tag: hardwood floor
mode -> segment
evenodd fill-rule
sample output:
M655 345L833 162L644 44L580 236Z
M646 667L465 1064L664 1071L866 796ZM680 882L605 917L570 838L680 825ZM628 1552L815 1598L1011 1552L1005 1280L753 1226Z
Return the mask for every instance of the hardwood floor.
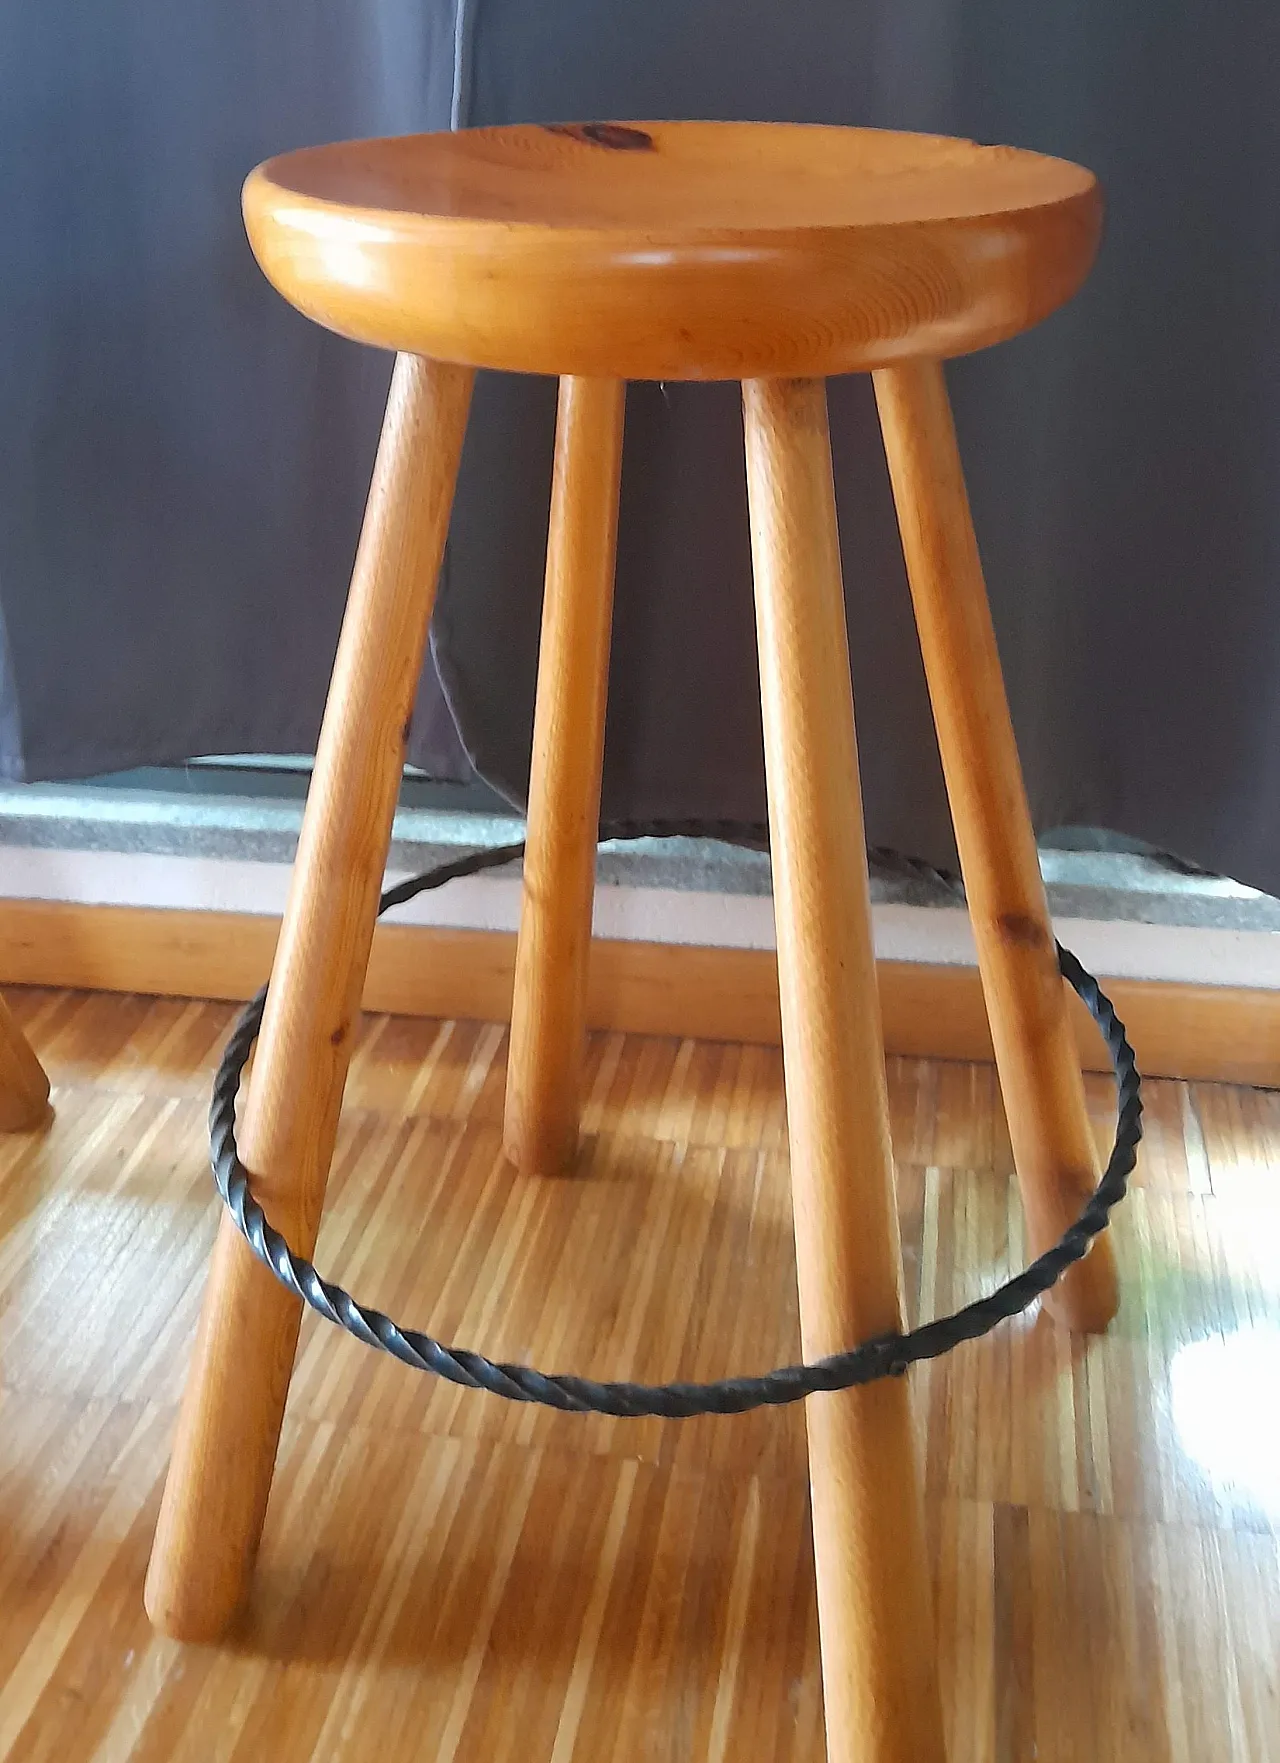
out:
M140 1602L150 1536L217 1207L203 1158L208 1074L232 1012L222 1005L29 991L11 994L15 1015L52 1077L57 1115L48 1133L0 1138L0 1757L17 1761L601 1763L651 1759L816 1763L823 1751L801 1413L795 1410L679 1424L558 1416L431 1384L307 1319L250 1621L233 1646L186 1650L151 1635ZM1148 1133L1135 1189L1115 1225L1125 1301L1109 1335L1083 1344L1030 1317L911 1375L926 1478L951 1763L1257 1763L1280 1756L1280 1095L1159 1081L1147 1085ZM766 1367L798 1350L779 1057L775 1050L603 1035L591 1044L584 1158L577 1179L520 1179L500 1157L505 1031L484 1025L367 1019L354 1067L318 1264L394 1314L458 1341L558 1368L657 1378ZM895 1059L889 1072L911 1313L928 1316L973 1296L1023 1253L1007 1141L990 1068ZM1088 1080L1099 1137L1112 1123L1107 1080Z

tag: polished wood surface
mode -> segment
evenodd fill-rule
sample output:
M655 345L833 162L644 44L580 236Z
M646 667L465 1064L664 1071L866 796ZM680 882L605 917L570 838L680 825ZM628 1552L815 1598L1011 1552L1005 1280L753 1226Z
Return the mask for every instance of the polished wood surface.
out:
M806 1358L823 1359L849 1342L901 1329L901 1267L848 650L824 382L747 381L743 389L746 454L802 1343ZM831 1763L945 1763L920 1492L906 1385L894 1378L849 1391L812 1397L806 1405L828 1757Z
M944 137L796 125L661 122L620 125L520 126L346 143L291 153L260 166L244 187L244 212L251 243L267 276L292 304L322 324L362 341L498 369L647 379L817 375L853 371L924 353L945 357L994 343L1037 322L1075 292L1091 264L1100 232L1101 202L1092 174L1061 160Z
M515 974L505 1132L508 1155L526 1172L549 1174L570 1164L576 1151L596 864L622 449L625 382L566 378L560 388L534 728L519 943Z
M942 367L936 362L913 362L877 372L875 387L955 833L1032 1243L1038 1253L1052 1244L1078 1215L1100 1174L1086 1119L1080 1070L1046 900ZM1111 1246L1104 1238L1061 1281L1049 1303L1073 1327L1100 1329L1114 1316L1119 1297Z
M380 887L471 394L471 371L401 356L396 365L279 944L240 1137L241 1156L256 1178L262 1200L296 1249L309 1255L316 1237L360 1002ZM301 1306L262 1269L228 1223L215 1251L147 1584L147 1607L158 1628L186 1640L219 1635L244 1598L258 1544L293 1362Z
M6 1004L0 998L0 1132L31 1130L45 1119L48 1108L49 1084L47 1076L21 1031L14 1022Z
M0 984L61 986L182 998L248 999L269 974L279 922L265 915L0 900ZM781 1035L775 959L770 951L598 939L591 948L586 1017L590 1028L776 1045ZM1141 1070L1152 1075L1280 1087L1280 994L1272 990L1102 977L1137 1048ZM375 934L365 989L366 1008L397 1013L509 1020L517 942L513 933L382 923ZM982 1062L994 1057L977 970L960 966L882 960L876 964L885 1044L890 1053ZM1107 1054L1086 1014L1073 1004L1070 1016L1084 1070L1108 1070Z
M666 1758L821 1763L822 1718L803 1417L795 1410L681 1424L582 1421L431 1385L306 1318L253 1601L235 1643L190 1649L153 1634L141 1607L144 1571L217 1212L204 1160L207 1084L232 1012L226 1005L22 991L9 1001L54 1084L51 1130L0 1140L0 1756L13 1763L553 1763ZM952 1763L1274 1763L1280 1758L1280 1452L1269 1395L1280 1376L1280 1094L1152 1081L1137 1185L1114 1227L1126 1304L1106 1337L1072 1337L1033 1315L908 1377L922 1455L944 1715ZM587 1049L582 1174L572 1182L520 1178L500 1153L505 1034L477 1023L370 1017L358 1029L319 1262L365 1298L468 1344L606 1375L707 1377L793 1359L799 1349L780 1053L775 1049L598 1034ZM989 1288L1024 1252L1020 1210L993 1068L890 1059L888 1078L909 1317L937 1315ZM1095 1132L1110 1128L1109 1084L1085 1085Z

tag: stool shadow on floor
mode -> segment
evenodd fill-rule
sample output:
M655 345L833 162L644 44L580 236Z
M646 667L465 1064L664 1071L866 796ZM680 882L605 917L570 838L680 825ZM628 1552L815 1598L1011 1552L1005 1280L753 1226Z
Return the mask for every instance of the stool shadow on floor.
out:
M300 1509L278 1526L268 1523L252 1612L235 1640L249 1652L294 1664L376 1660L380 1667L411 1664L454 1681L479 1644L496 1679L518 1668L565 1687L585 1639L592 1645L592 1667L621 1689L647 1654L693 1686L714 1685L738 1579L738 1649L749 1653L756 1678L808 1671L816 1697L818 1676L807 1487L803 1475L754 1479L694 1473L571 1448L572 1417L561 1417L562 1448L533 1449L466 1440L400 1439L344 1452L329 1479L318 1529L304 1524ZM281 1467L287 1508L294 1453L287 1448ZM299 1557L302 1528L311 1529L311 1552Z

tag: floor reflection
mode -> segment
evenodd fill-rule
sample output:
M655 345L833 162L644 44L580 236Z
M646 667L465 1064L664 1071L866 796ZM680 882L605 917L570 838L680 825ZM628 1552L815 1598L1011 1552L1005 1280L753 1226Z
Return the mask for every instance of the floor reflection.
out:
M1175 1425L1184 1450L1204 1472L1217 1496L1228 1501L1242 1497L1274 1518L1280 1513L1280 1329L1248 1328L1187 1343L1177 1350L1170 1366L1171 1404Z

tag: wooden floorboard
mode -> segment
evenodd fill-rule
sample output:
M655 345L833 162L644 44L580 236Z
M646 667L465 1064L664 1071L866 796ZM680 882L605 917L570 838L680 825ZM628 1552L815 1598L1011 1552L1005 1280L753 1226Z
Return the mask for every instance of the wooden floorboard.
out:
M638 1758L818 1763L823 1741L801 1413L794 1410L678 1424L558 1416L431 1384L306 1320L250 1619L232 1645L185 1649L151 1635L141 1608L142 1578L216 1210L203 1160L209 1070L233 1012L221 1004L30 991L12 993L14 1013L52 1077L57 1116L47 1133L0 1138L0 1757L30 1763L305 1763L629 1763ZM1125 1306L1106 1338L1081 1343L1031 1315L911 1375L925 1480L950 1763L1267 1763L1280 1757L1280 1095L1165 1080L1148 1084L1148 1134L1133 1193L1115 1224ZM318 1262L367 1300L457 1341L557 1368L654 1379L763 1368L798 1352L780 1058L777 1049L603 1034L591 1042L582 1165L575 1179L519 1179L499 1154L505 1031L491 1026L370 1017L361 1029ZM1023 1253L1007 1140L992 1068L893 1058L889 1073L909 1307L914 1318L950 1309L996 1281ZM1111 1127L1109 1084L1087 1080L1100 1143Z

